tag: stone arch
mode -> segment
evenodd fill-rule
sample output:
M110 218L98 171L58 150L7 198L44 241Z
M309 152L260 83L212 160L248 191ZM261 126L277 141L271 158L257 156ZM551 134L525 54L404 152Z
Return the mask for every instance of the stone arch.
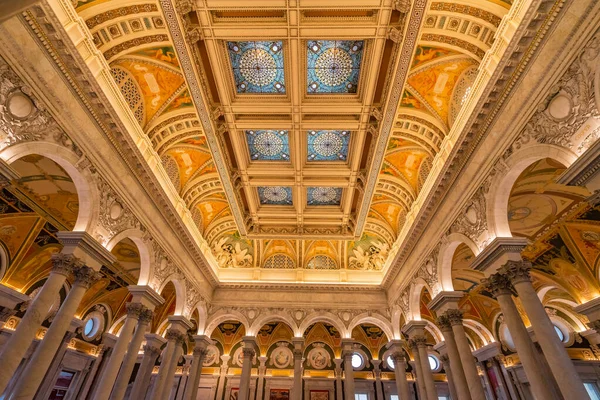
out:
M140 272L137 284L140 285L148 285L150 281L152 267L151 254L147 244L144 239L144 233L138 229L128 229L117 234L110 239L106 246L110 252L121 240L127 238L134 242L138 250L140 257Z
M206 303L202 300L200 300L191 308L190 315L193 316L195 310L198 312L198 319L197 323L198 329L197 333L202 334L205 330L207 322L207 310Z
M440 248L438 256L438 281L443 291L454 291L452 280L452 262L455 252L459 245L463 243L469 247L476 257L479 253L479 249L475 243L470 238L463 234L459 233L453 233L445 237L445 244Z
M38 142L27 142L8 147L0 152L0 157L10 164L25 156L32 155L39 155L47 158L55 162L67 172L71 178L76 188L79 206L78 215L73 231L85 231L92 234L97 222L99 202L99 198L96 185L92 184L92 179L86 171L80 171L76 166L80 160L79 156L66 148L50 142Z
M159 288L157 292L160 294L168 283L170 282L174 285L175 289L176 296L175 307L174 315L183 315L185 306L186 294L185 281L178 274L174 273L167 277L162 283Z
M442 334L440 329L433 323L430 321L426 320L424 321L428 324L425 326L425 330L427 330L431 335L436 342L436 344L440 343L440 342L445 340Z
M495 341L494 336L486 326L474 320L468 319L463 319L463 325L468 328L472 331L480 338L484 345L487 345Z
M291 317L282 313L278 313L276 314L271 314L260 317L252 323L251 327L247 331L247 335L252 336L256 336L261 328L266 324L270 322L280 322L286 324L291 329L295 336L298 336L297 333L299 330L297 324L293 321Z
M323 312L319 313L315 312L310 314L306 316L300 325L297 332L296 336L300 337L304 335L309 326L315 323L319 322L323 322L328 323L335 327L339 332L342 338L349 338L350 334L339 317L332 313L328 312Z
M237 321L243 324L246 333L250 328L250 324L246 317L242 313L238 311L227 311L222 310L218 311L210 317L210 322L207 321L206 325L203 332L199 332L199 334L203 334L210 337L217 326L222 323L228 321Z
M393 335L393 339L402 339L401 324L402 319L406 320L406 317L400 307L396 306L392 311L391 318L392 329Z
M351 320L349 324L348 331L351 335L354 328L359 325L363 323L368 323L376 326L380 328L387 336L388 340L392 340L394 337L393 329L390 321L384 317L378 314L374 314L370 315L367 313L362 313Z
M431 296L433 297L434 293L432 289L428 283L424 279L416 277L412 283L409 293L409 311L410 315L407 316L407 320L421 320L420 303L420 299L423 288L427 289Z
M488 228L492 237L512 237L507 214L509 198L514 184L522 172L534 162L547 158L554 160L568 167L577 159L577 155L570 150L556 145L544 144L536 144L521 149L516 152L506 160L507 171L497 174L491 183L489 192L487 198L487 214Z

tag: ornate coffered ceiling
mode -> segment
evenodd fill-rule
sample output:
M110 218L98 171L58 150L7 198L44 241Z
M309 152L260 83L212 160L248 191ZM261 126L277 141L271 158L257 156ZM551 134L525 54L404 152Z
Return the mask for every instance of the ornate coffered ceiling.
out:
M382 279L381 271L398 246L396 242L455 121L477 75L479 63L493 42L496 29L511 5L501 0L440 2L379 0L322 2L306 0L244 2L244 6L225 0L155 0L139 1L93 0L73 2L77 13L83 19L134 116L150 140L173 186L191 213L193 220L208 245L204 249L219 269L233 269L219 275L224 281L253 279L250 275L233 273L237 269L300 270L336 270L340 275L326 277L327 282L353 281L343 271L366 271L376 275L356 277L358 283L376 283ZM305 280L301 273L294 280Z

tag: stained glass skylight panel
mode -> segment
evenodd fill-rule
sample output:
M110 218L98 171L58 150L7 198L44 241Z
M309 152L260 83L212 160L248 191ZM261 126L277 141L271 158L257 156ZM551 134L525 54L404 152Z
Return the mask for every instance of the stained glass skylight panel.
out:
M289 161L290 157L289 140L288 131L284 130L245 130L251 161Z
M307 187L307 205L335 205L339 206L341 203L342 188L326 187Z
M356 93L358 85L364 45L364 41L307 41L307 93Z
M350 131L340 130L312 130L307 133L308 150L307 153L307 159L309 162L314 161L346 161L348 156L348 150L350 135Z
M265 186L263 187L258 187L258 192L259 200L261 205L292 205L292 191L291 187L279 186Z
M283 41L246 41L244 42L228 42L227 45L235 82L237 93L285 93Z

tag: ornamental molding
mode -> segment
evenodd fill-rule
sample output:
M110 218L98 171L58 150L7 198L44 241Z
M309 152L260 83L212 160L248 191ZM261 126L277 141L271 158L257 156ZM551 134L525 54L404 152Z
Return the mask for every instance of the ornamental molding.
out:
M522 22L516 30L512 39L508 44L483 93L477 102L460 136L450 153L435 181L425 198L402 242L394 259L390 261L390 266L382 282L382 286L388 289L420 238L434 212L439 206L449 190L453 187L474 152L489 133L489 128L495 122L501 109L509 98L513 87L520 78L542 43L547 40L547 34L552 26L563 15L559 13L566 0L557 0L550 8L546 2L536 2L527 11ZM405 279L401 287L407 286L411 279ZM480 225L474 232L482 230ZM492 47L492 51L501 44ZM552 60L554 64L559 60Z
M486 190L481 186L462 209L459 215L448 231L448 234L455 233L460 233L470 238L478 247L482 247L483 244L480 239L481 235L488 229L486 207Z

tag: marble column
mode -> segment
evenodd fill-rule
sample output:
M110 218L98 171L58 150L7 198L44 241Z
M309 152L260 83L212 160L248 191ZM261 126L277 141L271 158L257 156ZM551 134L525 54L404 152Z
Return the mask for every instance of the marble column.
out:
M18 305L25 302L29 300L28 296L17 291L7 286L0 284L0 330L4 327L5 322L12 316L16 314Z
M94 395L93 400L107 400L109 397L117 376L127 348L132 339L134 329L138 322L141 315L147 309L140 303L134 303L130 302L126 304L127 310L127 316L119 334L117 342L108 361L105 369L100 379L99 387Z
M349 399L352 400L355 398L354 369L352 365L352 356L354 352L353 345L354 345L354 341L350 339L342 339L342 355L344 366L344 376L345 398L347 400Z
M183 333L180 326L179 334L175 343L172 355L169 359L169 361L166 365L165 377L162 383L162 388L161 395L156 399L169 399L169 397L173 387L173 380L175 376L177 365L179 360L183 354L183 346L186 340L187 334L187 330L193 327L188 321L189 324ZM160 374L163 370L163 366L161 364L161 371L159 371L159 382L161 377ZM173 326L170 330L174 330ZM170 319L174 317L169 317Z
M110 400L121 400L124 398L129 382L132 373L138 356L139 350L144 340L149 325L152 321L153 315L153 311L144 307L140 312L136 328L120 368L112 391L110 395ZM121 337L117 343L118 346Z
M201 377L204 359L207 353L207 348L213 341L206 335L197 335L193 336L195 343L191 368L185 390L183 400L196 400L198 389Z
M228 363L230 359L230 355L224 355L220 357L221 361L221 363L219 379L217 390L217 394L216 399L223 399L223 395L225 380L227 375L228 369Z
M47 372L49 367L59 348L80 304L85 293L90 286L99 279L100 275L92 269L85 266L81 266L74 271L75 277L75 281L59 310L53 320L43 339L36 348L12 392L12 399L33 399Z
M415 335L411 340L416 344L417 350L419 357L421 365L421 369L426 390L427 394L427 398L430 400L438 400L437 391L435 383L431 369L429 363L427 346L426 341L426 337L423 335Z
M446 375L451 399L456 399L460 398L457 391L455 384L455 379L452 373L452 369L451 365L450 360L447 354L440 356L440 360L446 373Z
M498 272L505 274L510 280L519 297L532 325L534 333L564 398L589 399L587 392L563 344L558 337L541 301L532 285L530 275L531 263L522 261L508 261Z
M537 352L515 304L512 298L512 285L507 276L496 273L487 278L482 281L483 286L497 299L504 318L504 322L508 328L524 371L530 384L532 393L536 399L550 399L554 398L550 387L543 375L539 373L540 369L537 358Z
M146 343L143 348L144 352L140 367L137 373L135 381L129 397L131 399L144 399L149 386L153 368L161 352L161 348L166 341L166 340L159 335L155 334L146 334L145 337Z
M454 336L455 341L458 349L466 380L468 384L472 400L486 400L484 389L475 363L475 359L471 351L463 324L463 315L462 311L455 309L451 309L446 311L444 315L450 322Z
M343 360L341 359L334 359L335 367L334 372L336 383L336 400L343 400L342 379L342 364Z
M257 389L256 400L260 400L264 397L263 390L264 392L265 376L267 367L266 366L266 361L269 359L265 356L261 356L257 358L259 359L258 376Z
M255 348L256 344L256 339L251 336L245 336L242 340L244 345L243 350L243 362L241 375L240 380L240 384L238 400L249 400L250 396L250 382L252 366L253 360L256 354Z
M102 362L104 355L108 349L104 344L99 344L97 353L96 357L91 367L85 376L85 380L83 386L78 394L77 398L81 398L83 399L87 398L90 388Z
M426 386L425 384L421 361L416 342L409 340L408 345L412 353L414 361L413 369L415 374L416 385L420 399L428 399Z
M293 354L294 356L294 376L292 396L292 400L302 400L302 376L303 372L302 368L304 345L304 337L294 337L292 341L294 348Z
M41 289L28 307L23 317L14 332L4 345L0 354L0 388L0 393L4 392L16 369L20 365L21 361L35 337L36 332L46 318L49 311L56 297L63 285L67 277L71 274L73 270L83 266L81 260L74 256L69 254L58 253L52 256L52 262L53 266L52 271Z
M105 369L113 349L118 339L116 335L106 332L102 336L102 343L105 349L102 362L99 366L97 373L92 382L87 399L92 398L94 393L98 390L100 379Z
M380 366L382 361L380 360L371 360L372 365L373 364L374 368L373 370L375 378L376 399L379 400L385 400L383 395L383 391L381 379L381 371Z
M403 353L400 348L395 351L391 355L394 365L394 369L396 385L399 400L407 400L411 399L410 389L406 375L406 370L407 366L405 357Z
M450 366L452 371L453 384L456 390L458 398L467 400L471 399L471 396L465 375L461 358L455 339L451 323L448 317L443 315L437 319L437 324L443 334Z

